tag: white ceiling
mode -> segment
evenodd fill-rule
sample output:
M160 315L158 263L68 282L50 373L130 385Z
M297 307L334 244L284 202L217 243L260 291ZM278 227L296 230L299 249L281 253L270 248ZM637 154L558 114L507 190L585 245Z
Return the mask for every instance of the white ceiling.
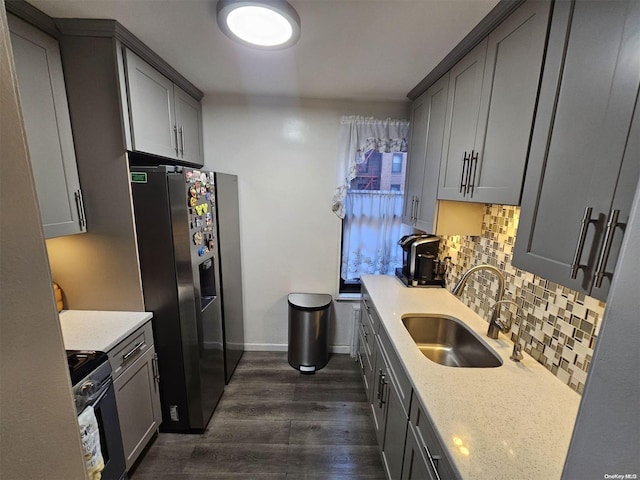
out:
M235 44L218 29L215 16L216 0L28 0L31 4L53 17L100 18L115 18L206 94L260 94L302 97L362 100L402 100L496 4L498 0L289 0L301 18L301 39L290 49L278 51L260 51Z

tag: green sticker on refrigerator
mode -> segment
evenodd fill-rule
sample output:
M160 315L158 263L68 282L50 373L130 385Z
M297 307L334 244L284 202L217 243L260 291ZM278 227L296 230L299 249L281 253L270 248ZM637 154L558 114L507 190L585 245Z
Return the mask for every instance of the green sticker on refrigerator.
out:
M130 174L132 183L147 183L147 173L145 172L131 172Z

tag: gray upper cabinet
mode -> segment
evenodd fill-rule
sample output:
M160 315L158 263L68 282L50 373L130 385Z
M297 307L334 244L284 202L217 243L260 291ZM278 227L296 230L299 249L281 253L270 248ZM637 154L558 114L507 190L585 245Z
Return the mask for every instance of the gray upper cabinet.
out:
M178 156L178 145L175 124L175 117L173 83L167 78L133 53L125 49L127 89L130 115L132 150L173 158Z
M550 31L549 46L541 88L539 105L532 138L529 164L523 195L520 223L514 251L513 265L602 300L606 299L640 169L640 121L637 101L640 83L640 1L611 1L556 2Z
M202 123L202 111L201 104L195 99L178 87L174 86L175 109L179 143L178 148L180 158L186 162L202 164L204 159L203 148Z
M443 151L438 192L438 199L461 200L465 199L465 188L468 182L468 174L472 152L481 150L482 135L476 136L481 99L484 68L487 46L486 38L452 68L450 72Z
M432 86L420 97L413 104L411 119L411 131L407 180L405 191L405 212L403 216L403 222L429 232L435 232L438 177L445 121L446 105L449 75L446 74Z
M170 80L128 49L125 49L124 59L125 63L128 109L131 131L131 150L165 157L191 163L203 164L202 119L200 102L193 98L177 86Z
M413 103L411 118L411 132L409 149L408 170L406 181L403 223L433 234L441 234L480 235L482 212L476 206L459 203L438 201L437 196L447 105L449 82L449 74L447 73L435 83Z
M50 238L85 232L86 226L64 79L58 41L16 17L9 15L10 35L17 73L21 105L29 152L42 219L45 237Z
M497 27L494 31L451 70L444 149L442 160L438 198L485 203L519 204L543 58L550 10L550 1L529 1L522 5Z

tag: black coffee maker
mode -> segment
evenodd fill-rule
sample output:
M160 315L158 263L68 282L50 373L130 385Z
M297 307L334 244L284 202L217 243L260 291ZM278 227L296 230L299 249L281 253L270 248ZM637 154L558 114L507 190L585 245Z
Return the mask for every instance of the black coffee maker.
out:
M434 235L424 234L410 234L402 237L398 243L401 247L403 251L403 268L396 268L396 276L406 285L412 287L444 287L447 263L438 259L439 244L440 238Z

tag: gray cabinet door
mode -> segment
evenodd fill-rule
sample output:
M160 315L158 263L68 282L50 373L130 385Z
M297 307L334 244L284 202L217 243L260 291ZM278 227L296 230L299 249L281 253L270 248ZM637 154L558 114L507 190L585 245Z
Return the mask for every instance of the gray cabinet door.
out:
M417 437L414 428L410 425L407 432L402 473L402 480L438 480L430 467L430 463L424 446Z
M125 56L127 87L131 128L131 141L133 150L176 159L178 155L178 133L175 127L174 94L174 87L171 81L129 50L125 50Z
M78 233L86 231L78 173L59 47L55 39L13 16L9 15L10 36L16 67L22 112L30 157L44 230L45 237L49 238Z
M461 184L465 183L465 179L468 172L468 162L463 169L465 155L470 155L473 150L478 151L482 150L482 145L476 143L476 132L480 107L485 62L487 47L487 39L485 39L450 70L447 107L443 151L439 180L438 199L459 200L463 198Z
M437 233L437 220L436 216L437 206L438 182L439 177L447 107L447 100L449 84L449 74L445 74L442 78L429 88L425 93L428 106L428 119L426 129L426 144L424 150L424 168L422 180L421 195L417 198L415 227L430 233Z
M601 1L555 2L537 114L533 133L528 170L523 195L520 223L513 258L514 265L576 290L604 300L608 289L608 279L602 288L592 289L595 270L625 151L640 82L640 57L637 53L640 48L640 1L617 2ZM570 278L574 257L579 268L575 278Z
M178 130L178 144L179 156L181 160L192 163L204 164L202 129L202 108L200 103L195 99L178 87L174 85L175 113L176 126Z
M376 335L375 346L373 356L374 367L373 369L372 394L370 399L372 412L378 445L382 447L384 439L384 433L386 418L386 412L384 400L385 381L388 385L388 368L384 356L381 351L379 340Z
M119 419L127 469L131 467L160 425L161 417L159 393L154 368L155 348L152 346L119 376L115 379L114 384Z
M484 140L476 140L476 150L479 154L471 169L471 186L466 199L477 202L519 205L522 186L544 51L550 8L550 1L529 1L520 7L489 35L477 132L477 137L484 136Z
M384 434L384 441L382 447L382 454L383 462L387 475L390 480L400 480L401 476L405 446L405 439L407 434L408 418L402 407L400 396L392 377L389 380L384 392L385 398L382 400L385 402L387 411L386 420L386 426Z
M429 97L428 92L424 92L412 105L412 111L410 119L411 129L409 144L404 199L404 208L402 222L408 225L415 225L416 219L416 200L422 196L422 190L425 166L425 159L427 139L427 132L429 117Z

